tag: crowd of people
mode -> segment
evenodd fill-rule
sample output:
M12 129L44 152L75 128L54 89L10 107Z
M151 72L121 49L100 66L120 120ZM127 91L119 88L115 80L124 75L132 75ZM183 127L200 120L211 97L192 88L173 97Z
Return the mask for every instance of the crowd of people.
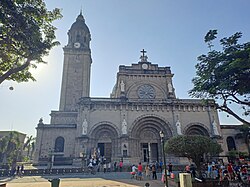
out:
M197 169L194 164L187 165L184 170L185 172L190 173L192 177L200 177L208 179L216 179L220 181L236 181L245 182L250 184L250 173L248 173L248 167L249 169L248 163L239 163L241 162L235 163L229 162L226 166L223 162L217 161L219 162L209 162L205 164L204 165L201 172L201 176L198 176L196 169Z
M248 163L231 163L231 162L226 165L223 165L225 164L219 162L215 163L216 162L211 162L207 164L207 178L219 179L221 181L225 180L232 181L236 181L234 180L241 181L245 180L244 181L248 180L250 183L250 177L248 174Z
M138 166L133 165L130 174L131 172L131 178L134 178L138 180L142 180L142 177L144 173L145 178L148 179L157 180L157 172L161 172L162 174L162 182L164 182L165 178L165 172L162 166L163 166L162 162L158 163L157 161L151 164L147 164L143 170L143 167L140 161L138 165ZM166 172L169 177L173 171L173 167L172 163L169 163L167 166L167 170Z
M185 166L184 172L190 173L192 177L196 177L201 178L199 177L210 179L216 179L220 181L236 181L234 180L241 181L247 181L250 185L250 176L248 173L248 163L236 163L238 164L229 163L225 166L223 162L217 161L219 162L209 162L204 165L201 172L202 175L198 174L195 164L190 164ZM157 173L160 172L162 173L162 183L165 179L165 173L169 176L174 176L173 171L173 167L172 163L167 163L167 171L165 172L162 161L156 162L149 164L143 166L141 162L136 165L134 164L132 165L130 175L131 173L131 178L134 178L138 180L142 180L143 178L148 179L157 180ZM93 157L89 160L88 167L90 169L99 172L103 171L104 173L109 172L118 172L127 171L123 167L123 162L122 158L119 162L114 162L112 163L107 161L104 156L97 159ZM178 170L183 171L182 168Z
M96 171L98 172L103 171L104 173L109 172L113 172L111 171L115 172L119 171L122 172L123 170L123 162L121 159L119 163L116 162L112 163L106 160L107 159L103 156L102 156L98 158L93 157L90 159L89 160L88 164L88 168L90 171ZM93 173L95 172L91 172Z

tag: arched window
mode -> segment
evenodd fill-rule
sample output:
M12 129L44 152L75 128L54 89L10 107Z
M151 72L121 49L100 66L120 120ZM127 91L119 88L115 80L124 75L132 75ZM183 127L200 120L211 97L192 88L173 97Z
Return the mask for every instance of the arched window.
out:
M187 129L185 134L188 135L198 135L209 136L209 134L207 130L203 127L199 125L193 125L191 126Z
M233 138L234 137L229 136L229 138L228 136L226 140L227 142L228 151L235 150L236 150L235 142Z
M64 152L64 143L65 141L63 137L57 137L55 141L55 152Z

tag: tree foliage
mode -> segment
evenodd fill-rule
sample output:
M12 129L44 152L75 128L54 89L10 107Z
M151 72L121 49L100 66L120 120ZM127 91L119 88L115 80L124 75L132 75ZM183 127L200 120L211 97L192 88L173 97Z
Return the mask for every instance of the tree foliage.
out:
M29 160L31 159L35 150L35 136L34 138L31 134L31 136L27 136L26 140L23 146L23 150L26 150L27 151L27 155L26 155Z
M42 58L49 53L49 50L53 47L59 44L59 42L55 40L55 32L56 28L52 24L53 21L61 18L60 10L57 8L51 11L47 10L44 0L1 0L0 3L0 70L0 85L5 80L10 80L20 82L25 82L29 80L35 80L30 71L30 68L36 68L38 63L45 63Z
M217 30L210 30L205 37L205 42L207 43L210 50L207 54L203 54L198 57L198 62L195 67L196 67L196 76L192 80L194 87L189 91L189 95L193 97L201 98L206 99L217 99L217 108L233 116L240 121L245 124L250 125L249 121L245 120L245 117L250 115L250 42L239 44L238 41L242 36L242 32L237 32L229 37L222 38L220 41L220 45L222 46L222 50L216 50L211 48L214 46L212 43L217 37ZM236 106L239 108L233 109L235 108L231 106Z
M13 131L9 133L9 135L1 137L0 142L0 163L1 161L4 165L6 164L10 165L16 162L19 156L20 156L21 150L21 144L18 133L14 131Z
M198 171L200 170L201 165L200 163L202 158L207 155L211 156L215 156L222 152L223 151L221 147L218 143L214 141L210 138L205 136L198 135L190 136L186 135L182 135L180 136L176 136L169 139L165 145L165 149L166 153L172 154L176 156L186 157L193 160L197 167Z

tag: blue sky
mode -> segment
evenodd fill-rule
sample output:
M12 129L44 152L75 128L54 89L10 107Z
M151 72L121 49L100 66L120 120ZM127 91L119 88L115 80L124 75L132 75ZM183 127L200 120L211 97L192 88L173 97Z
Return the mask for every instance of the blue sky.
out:
M56 32L57 38L62 45L56 47L51 51L49 56L45 58L48 64L39 66L37 70L33 70L37 82L20 83L4 82L0 87L0 130L17 130L30 135L36 135L35 128L40 117L43 117L45 123L50 123L50 117L49 115L51 110L58 110L59 104L63 62L63 52L62 47L66 45L67 41L67 32L79 13L82 7L84 17L92 35L91 47L93 63L92 62L91 83L91 96L96 97L109 97L116 80L116 75L119 65L128 65L139 61L140 51L144 48L147 52L149 61L160 66L170 66L174 74L173 83L178 98L189 98L187 93L192 87L191 81L195 74L195 65L197 62L197 57L201 54L207 53L208 49L204 42L204 36L209 29L218 29L218 36L219 38L233 34L238 31L242 32L243 36L240 42L250 41L250 10L250 0L212 0L208 1L198 0L76 0L70 1L52 0L46 0L47 7L50 9L57 7L62 9L63 18L54 23L58 29ZM220 124L235 124L239 123L233 118L220 113ZM9 91L8 86L13 86L15 90Z

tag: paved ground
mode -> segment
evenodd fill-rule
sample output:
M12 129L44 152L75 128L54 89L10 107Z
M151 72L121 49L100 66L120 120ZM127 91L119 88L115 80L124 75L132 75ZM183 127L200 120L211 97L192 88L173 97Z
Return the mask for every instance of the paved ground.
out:
M164 187L164 185L160 180L160 175L159 173L158 180L145 180L140 181L133 179L130 178L130 176L129 172L112 172L110 173L98 173L95 175L90 175L72 174L56 176L26 176L22 178L0 178L0 184L1 182L5 182L7 183L7 187L50 187L51 183L47 180L49 179L56 178L60 178L60 187L144 187L146 182L150 183L150 187Z

